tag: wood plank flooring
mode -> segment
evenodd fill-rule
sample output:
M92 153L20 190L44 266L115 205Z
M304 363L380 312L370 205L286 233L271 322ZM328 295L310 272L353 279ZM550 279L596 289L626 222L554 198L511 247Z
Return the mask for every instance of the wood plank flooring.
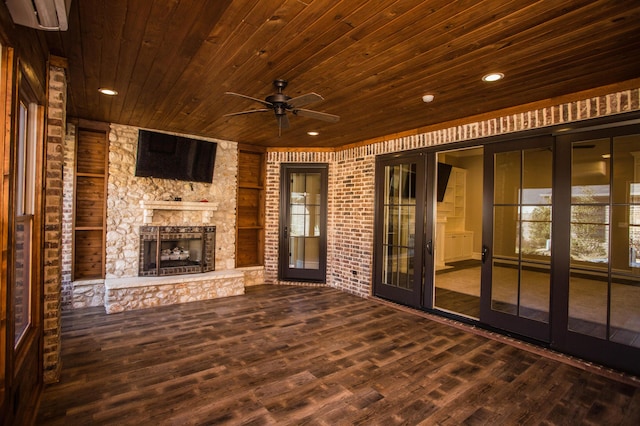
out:
M63 313L62 357L63 365L61 382L46 387L37 418L38 425L188 425L192 424L257 425L390 425L575 424L640 425L640 388L631 381L619 381L495 340L373 300L368 300L323 287L264 286L248 287L246 295L108 315L99 307Z

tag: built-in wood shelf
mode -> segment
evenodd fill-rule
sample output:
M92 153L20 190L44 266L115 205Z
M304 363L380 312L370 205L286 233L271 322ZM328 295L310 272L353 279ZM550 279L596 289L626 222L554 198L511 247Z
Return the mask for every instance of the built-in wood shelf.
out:
M265 183L266 155L263 149L244 145L239 147L238 156L237 218L236 223L236 267L244 267L264 265L265 194Z
M74 178L73 233L73 281L99 279L104 278L105 274L106 205L107 193L108 165L108 125L81 120L77 123Z
M166 201L140 200L140 206L143 210L143 219L144 223L152 223L155 210L188 211L202 211L202 223L210 223L212 212L218 210L218 203L214 202L200 202L178 201Z

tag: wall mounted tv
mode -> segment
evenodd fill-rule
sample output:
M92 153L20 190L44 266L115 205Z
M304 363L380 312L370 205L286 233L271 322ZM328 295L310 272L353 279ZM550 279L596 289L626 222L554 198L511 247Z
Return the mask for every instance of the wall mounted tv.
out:
M441 203L444 199L448 182L452 169L452 165L444 163L438 162L437 165L437 201Z
M144 177L152 177L197 182L212 183L213 175L217 144L212 142L145 130L139 130L139 135L135 176Z

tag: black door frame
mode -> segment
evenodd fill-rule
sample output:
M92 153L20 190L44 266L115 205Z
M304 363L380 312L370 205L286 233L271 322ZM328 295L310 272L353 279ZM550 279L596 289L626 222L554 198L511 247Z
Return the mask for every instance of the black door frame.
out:
M576 129L576 131L564 133L556 136L556 147L554 151L557 160L555 173L554 194L561 200L566 200L566 205L561 208L554 205L553 210L552 232L556 239L554 249L556 253L552 273L556 283L555 296L552 300L552 313L553 317L550 346L557 350L591 360L638 375L640 371L640 348L630 346L569 330L568 321L570 270L570 227L562 224L569 224L571 220L571 170L572 142L588 139L610 138L630 134L640 134L640 124L634 124L603 129Z
M544 323L526 318L498 311L492 309L493 222L494 218L493 206L494 184L494 154L500 152L516 151L524 149L547 148L552 148L554 143L552 136L540 136L535 138L484 145L484 169L483 202L482 259L480 311L480 321L493 327L512 332L543 342L550 342L550 323ZM552 200L552 213L555 209L555 195ZM556 250L552 250L551 262L553 266L553 256ZM550 281L550 290L553 295L553 287ZM549 311L551 318L551 305Z
M322 283L326 282L327 244L327 216L328 194L328 164L324 163L281 163L280 186L279 244L279 268L278 275L280 280L287 281L305 281ZM319 262L319 269L314 269L289 268L289 219L290 215L289 208L290 181L289 176L293 173L319 173L321 178L320 223L319 229L320 233Z
M423 281L424 273L424 253L426 242L424 231L426 219L424 208L425 204L424 191L418 191L418 188L425 188L426 179L425 156L423 152L413 151L396 155L376 158L375 188L380 188L375 194L374 237L374 247L383 247L383 233L384 221L383 206L384 190L380 189L386 185L384 172L385 167L406 164L416 163L415 190L415 225L413 255L413 286L410 290L384 284L382 279L383 269L382 250L374 250L374 268L373 295L420 309L423 298L424 285Z

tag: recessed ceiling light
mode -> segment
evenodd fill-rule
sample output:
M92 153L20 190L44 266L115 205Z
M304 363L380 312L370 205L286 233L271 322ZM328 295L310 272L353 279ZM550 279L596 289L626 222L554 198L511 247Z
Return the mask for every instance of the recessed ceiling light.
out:
M118 94L119 93L115 90L106 88L102 88L98 89L98 91L103 94L110 96L114 96Z
M491 74L487 74L482 77L482 80L488 82L492 82L500 80L505 77L503 73L489 73Z
M306 133L310 136L318 136L319 134L319 132L315 131L309 131Z
M422 97L423 102L428 103L432 102L434 99L434 95L432 94L427 94Z

